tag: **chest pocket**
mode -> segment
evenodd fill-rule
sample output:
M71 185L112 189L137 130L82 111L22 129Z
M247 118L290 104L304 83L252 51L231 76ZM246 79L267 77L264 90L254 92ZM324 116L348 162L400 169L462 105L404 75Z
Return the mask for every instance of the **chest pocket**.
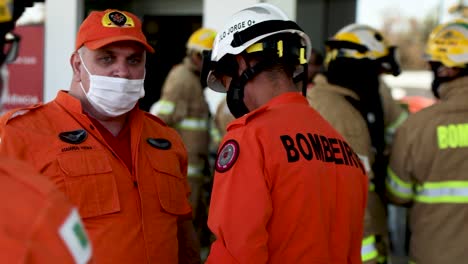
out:
M160 203L163 210L171 214L178 215L185 215L191 213L191 207L187 197L187 181L180 170L179 161L175 155L167 154L163 156L161 155L151 155L149 152L147 156L156 175L156 186Z
M72 203L78 207L80 215L84 218L93 217L112 213L120 211L120 206L115 178L112 172L112 168L104 151L78 151L60 154L58 157L58 162L61 169L65 175L64 179L65 181L66 193Z

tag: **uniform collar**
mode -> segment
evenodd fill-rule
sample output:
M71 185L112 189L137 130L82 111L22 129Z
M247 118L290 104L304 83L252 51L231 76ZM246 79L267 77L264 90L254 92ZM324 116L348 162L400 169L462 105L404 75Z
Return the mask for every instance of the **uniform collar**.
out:
M196 65L194 64L189 56L188 56L184 57L184 58L182 63L191 71L197 74L199 74L199 70L198 70Z
M74 112L76 113L83 114L83 112L80 100L76 98L69 94L69 92L64 90L60 90L62 91L59 91L55 101L59 104L65 109L70 112Z
M301 104L308 105L307 99L299 92L287 92L279 95L273 98L265 104L255 110L250 112L242 117L236 119L229 124L228 127L239 125L245 125L249 119L251 119L259 115L277 105L286 104Z

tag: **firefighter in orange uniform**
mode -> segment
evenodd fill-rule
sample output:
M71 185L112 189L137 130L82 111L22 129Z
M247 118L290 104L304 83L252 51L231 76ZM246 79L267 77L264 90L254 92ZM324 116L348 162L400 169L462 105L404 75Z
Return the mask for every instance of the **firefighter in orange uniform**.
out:
M410 115L403 125L396 131L388 170L387 187L389 199L396 204L409 207L409 222L410 240L409 251L410 263L422 264L465 263L468 259L468 252L466 248L468 233L466 226L466 217L468 213L468 72L468 19L456 19L440 25L433 30L428 39L425 54L434 75L432 90L438 102Z
M0 263L91 263L92 248L76 208L72 206L64 194L56 189L54 185L27 164L19 160L6 157L3 154L0 158L0 202ZM6 43L11 41L5 37L14 27L14 23L21 15L25 8L32 5L32 1L12 1L9 6L4 0L0 5L1 12L0 17L0 67L5 67L5 63L9 63L16 59L16 47L19 43ZM0 94L3 87L3 80L0 78Z
M92 249L78 212L70 203L63 193L57 190L54 185L23 162L5 157L0 157L0 197L3 201L0 206L0 225L1 229L0 236L0 263L91 263Z
M206 263L361 263L360 251L367 192L367 177L358 157L338 133L314 110L308 105L305 95L307 74L303 74L311 48L310 38L276 6L265 3L259 3L235 13L229 22L217 36L211 54L204 54L210 61L205 60L202 80L207 80L208 86L216 91L227 92L226 98L229 109L237 119L229 124L227 133L221 143L216 160L213 190L209 214L208 225L216 237ZM292 77L298 74L302 75L302 96Z
M98 263L174 263L181 262L200 263L200 256L192 222L192 212L188 197L190 193L186 177L187 167L187 153L182 140L175 130L166 126L160 119L139 109L137 102L144 94L145 57L147 52L153 52L141 29L141 21L132 13L110 9L103 11L92 11L81 25L76 40L76 48L70 59L73 75L69 91L59 91L57 97L51 102L11 111L2 116L0 130L1 139L0 153L27 161L41 173L51 179L78 209L93 246L93 259Z

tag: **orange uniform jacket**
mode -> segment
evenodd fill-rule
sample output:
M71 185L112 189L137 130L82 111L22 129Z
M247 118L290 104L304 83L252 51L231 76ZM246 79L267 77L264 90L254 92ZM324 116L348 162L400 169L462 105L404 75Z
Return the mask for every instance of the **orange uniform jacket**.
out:
M364 169L357 156L339 134L314 110L308 104L307 99L294 91L276 97L262 107L230 123L228 131L221 145L216 163L216 171L209 215L208 225L217 238L211 248L207 263L362 263L360 255L364 213L366 205L367 179Z
M0 131L1 138L0 153L26 160L44 175L48 176L69 198L78 208L93 245L94 258L97 263L175 263L178 257L177 221L180 216L191 216L191 208L188 200L189 190L186 177L187 164L186 150L176 131L168 127L157 118L136 108L130 114L128 118L130 127L133 168L130 173L125 164L109 146L89 119L82 111L80 101L61 90L55 100L47 104L10 112L2 117Z
M0 263L58 263L62 264L75 263L87 263L90 259L92 250L78 214L63 194L59 191L44 177L39 175L26 164L3 156L0 160L0 209Z

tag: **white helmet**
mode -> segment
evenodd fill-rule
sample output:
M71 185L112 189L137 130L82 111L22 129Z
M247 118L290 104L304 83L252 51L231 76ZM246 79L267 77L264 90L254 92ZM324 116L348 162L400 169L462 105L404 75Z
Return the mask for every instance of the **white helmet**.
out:
M230 21L225 26L216 36L210 58L205 58L204 64L206 68L202 74L202 81L207 81L207 85L212 89L219 92L226 92L226 88L220 83L214 75L216 65L226 54L236 55L241 53L261 40L269 36L282 33L290 33L297 34L302 40L303 44L306 48L302 55L301 62L305 60L305 64L308 60L311 52L311 42L309 38L295 22L290 20L284 12L276 6L266 3L259 3L237 12L232 16ZM205 56L210 56L206 53Z

